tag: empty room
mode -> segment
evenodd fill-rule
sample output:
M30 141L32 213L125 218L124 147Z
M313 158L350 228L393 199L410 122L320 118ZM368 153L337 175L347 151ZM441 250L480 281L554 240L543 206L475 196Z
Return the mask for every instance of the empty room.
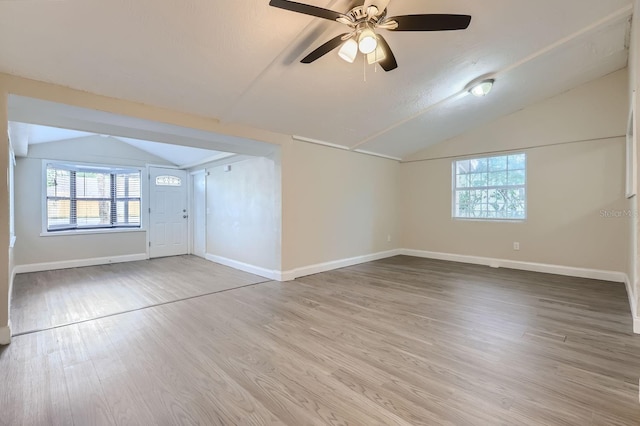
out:
M638 213L638 94L640 62L640 0L489 1L449 0L267 0L170 2L0 0L0 131L7 135L0 143L0 244L8 249L0 257L0 425L640 425L640 233Z

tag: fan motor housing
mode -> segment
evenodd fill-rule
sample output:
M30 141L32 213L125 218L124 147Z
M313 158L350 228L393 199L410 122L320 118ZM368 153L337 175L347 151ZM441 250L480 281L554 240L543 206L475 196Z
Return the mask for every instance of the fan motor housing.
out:
M370 17L365 9L361 6L356 6L344 15L349 17L353 22L355 26L362 23L376 24L381 21L386 15L386 8L381 14Z

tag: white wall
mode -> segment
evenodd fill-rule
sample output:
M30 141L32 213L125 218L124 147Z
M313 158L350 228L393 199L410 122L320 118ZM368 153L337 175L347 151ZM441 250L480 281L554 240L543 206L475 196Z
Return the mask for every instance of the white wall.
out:
M278 180L280 163L277 158L249 157L241 161L229 160L206 169L209 174L206 179L207 216L206 220L207 234L207 257L213 260L225 259L250 265L272 271L280 269L280 248L281 212L279 194L280 183ZM231 171L225 171L226 163L231 167Z
M632 123L634 137L633 144L635 148L636 158L635 156L636 168L640 162L640 151L638 148L638 138L640 134L638 115L640 112L640 101L639 96L640 82L638 76L640 69L640 14L640 0L635 0L634 5L634 17L632 23L632 27L630 41L630 49L628 73L629 79L628 93L631 100L629 110L635 112L635 124ZM638 214L638 195L629 199L628 207L631 211L634 218L631 222L629 227L630 241L628 249L629 255L629 262L627 271L629 278L629 289L633 313L635 317L634 321L635 331L640 334L640 278L639 274L640 266L640 260L638 256L640 255L640 228Z
M399 248L396 218L399 163L395 161L303 142L293 142L283 148L283 192L284 198L283 221L286 225L283 235L283 270L290 270L342 259L369 255Z
M83 162L100 164L144 167L146 163L167 164L166 161L111 138L103 138L98 136L43 144L31 145L27 158L18 158L15 172L16 194L16 227L15 264L24 269L25 265L88 259L146 254L146 235L145 231L131 232L105 233L87 235L65 235L41 236L42 228L42 159Z
M8 137L0 137L0 247L7 248L0 250L0 345L6 344L10 343L11 335L9 315L10 291L12 280L13 254L12 250L9 246L10 239L9 224L9 196L8 173L10 157L9 156L9 144ZM7 98L6 93L2 90L0 84L0 135L8 135Z
M631 219L623 214L628 207L624 184L627 71L623 70L532 106L456 138L442 143L413 156L416 161L402 164L400 177L402 238L405 248L428 251L621 272L626 272L629 223ZM504 150L505 149L527 152L528 170L527 192L528 216L527 221L514 223L455 220L451 219L452 181L452 161L459 156ZM623 217L606 218L601 215L602 210L618 213ZM512 249L515 241L520 242L520 252Z
M12 292L15 273L14 267L15 267L14 249L15 239L15 199L14 195L15 183L15 154L11 140L9 146L10 150L8 171L9 189L10 233L11 240L8 251L9 290L8 295L8 300L9 312L10 312ZM6 336L2 337L0 332L0 344L2 344L4 339L6 341Z
M624 195L624 168L625 138L618 138L530 149L527 150L527 220L513 223L503 222L457 220L451 219L451 190L452 158L405 164L401 167L402 240L405 248L435 252L456 254L620 272L626 271L627 228L630 218L626 216L605 218L601 212L605 211L623 215L627 207ZM513 242L520 242L520 251L513 251Z

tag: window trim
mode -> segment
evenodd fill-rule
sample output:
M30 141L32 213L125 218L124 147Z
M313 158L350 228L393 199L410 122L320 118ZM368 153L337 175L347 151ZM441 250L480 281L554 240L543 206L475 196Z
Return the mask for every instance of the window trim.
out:
M506 223L525 223L528 219L528 183L529 179L528 164L528 156L525 150L520 151L512 151L498 152L487 154L470 155L453 158L451 165L452 169L451 178L451 219L455 221L477 222ZM523 154L525 157L525 182L523 186L525 191L524 206L524 217L520 218L497 218L461 217L455 216L457 183L456 164L459 161L481 159L514 155ZM489 186L480 188L487 189L504 188L504 186ZM474 189L481 189L478 187L474 187Z
M142 166L116 165L70 161L43 159L41 167L41 188L40 192L41 204L41 231L40 236L59 236L100 234L134 232L145 232L147 227L147 215L145 214L148 210L146 193L147 189L147 176L146 167ZM140 172L140 226L121 226L113 227L103 226L53 230L48 230L47 179L47 165L58 166L62 168L79 169L84 169L99 172Z

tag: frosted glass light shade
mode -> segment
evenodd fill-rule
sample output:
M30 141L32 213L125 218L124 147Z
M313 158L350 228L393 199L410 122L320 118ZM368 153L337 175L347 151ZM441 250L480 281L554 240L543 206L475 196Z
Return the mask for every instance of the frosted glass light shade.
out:
M385 59L386 57L385 49L383 49L382 45L378 42L376 49L372 52L368 54L367 55L367 60L368 64L372 64L377 63Z
M358 44L359 50L364 54L368 54L374 52L378 44L376 34L369 28L365 28L361 33L359 37Z
M348 62L353 63L357 55L358 49L358 43L352 38L346 41L342 46L338 52L339 57Z

